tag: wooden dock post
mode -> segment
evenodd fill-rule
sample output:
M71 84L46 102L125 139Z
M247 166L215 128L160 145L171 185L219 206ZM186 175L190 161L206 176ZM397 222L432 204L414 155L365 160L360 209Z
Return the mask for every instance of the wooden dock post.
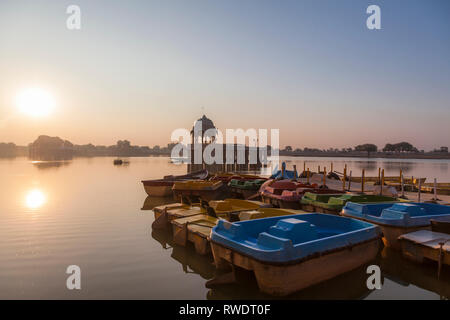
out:
M334 171L333 168L333 162L331 162L331 171L329 172L333 172Z
M320 173L320 165L318 165L318 173Z
M402 175L402 169L400 169L399 176L399 183L401 183Z
M326 186L326 167L324 167L323 178L323 186Z
M432 199L436 201L438 200L437 195L437 180L438 179L434 178L434 199Z
M307 177L307 184L311 183L310 182L310 169L308 168L306 173Z
M362 173L361 186L361 193L364 193L365 175L365 169L362 169Z
M297 171L295 163L293 166L294 173L293 178L293 180L297 180L298 174L297 176Z
M346 173L347 169L345 164L344 170L343 181L342 179L343 185L343 191L345 191L346 181L347 176Z
M419 177L418 186L418 201L420 204L421 200L421 180Z
M403 173L400 178L401 180L401 197L404 198L405 198L404 184L404 180Z
M350 190L351 188L352 174L352 170L350 170L349 181L348 187L348 191L352 191Z
M303 166L303 173L306 174L306 161L304 161Z
M381 169L379 166L378 171L378 182L381 183Z
M381 174L381 182L380 187L381 185L380 191L380 195L384 194L383 193L384 181L384 169L382 169Z

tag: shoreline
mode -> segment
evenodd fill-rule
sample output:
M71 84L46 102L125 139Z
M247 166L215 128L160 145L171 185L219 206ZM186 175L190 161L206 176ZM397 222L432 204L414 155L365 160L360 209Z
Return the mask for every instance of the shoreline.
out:
M425 159L446 160L450 160L450 154L393 154L377 153L373 153L369 157L365 151L363 154L359 153L343 153L321 152L303 152L299 153L295 152L286 152L280 151L278 156L304 157L318 157L341 158L356 158L375 159L379 158L386 159Z

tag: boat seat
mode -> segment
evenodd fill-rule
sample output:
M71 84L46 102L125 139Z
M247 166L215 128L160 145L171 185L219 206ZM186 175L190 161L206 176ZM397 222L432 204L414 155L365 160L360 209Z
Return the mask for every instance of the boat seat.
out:
M308 241L313 240L318 238L316 229L314 225L306 221L298 219L292 218L288 218L279 220L276 225L270 227L266 235L261 238L262 243L260 243L260 238L257 243L264 244L264 242L269 241L268 239L270 236L290 240L294 244L304 241Z

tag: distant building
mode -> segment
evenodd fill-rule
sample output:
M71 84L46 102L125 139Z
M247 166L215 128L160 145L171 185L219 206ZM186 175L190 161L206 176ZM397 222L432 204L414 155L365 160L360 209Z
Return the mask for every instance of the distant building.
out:
M440 151L444 153L448 153L448 147L444 146L443 145L440 149Z

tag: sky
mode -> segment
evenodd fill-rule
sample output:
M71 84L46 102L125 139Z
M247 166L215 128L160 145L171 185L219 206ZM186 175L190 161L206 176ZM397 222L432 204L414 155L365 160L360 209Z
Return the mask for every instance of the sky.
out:
M167 145L173 130L192 127L193 122L205 113L219 129L280 129L280 146L320 148L343 148L371 142L382 148L387 143L408 141L420 149L429 150L450 144L450 1L382 0L226 0L156 0L152 1L88 0L1 0L0 5L0 141L26 145L42 134L61 137L77 144L88 143L110 145L123 138L137 145ZM17 96L29 87L41 88L51 95L56 103L53 112L43 117L33 117L18 111ZM370 30L366 27L367 7L373 3L381 8L381 30ZM81 10L81 30L70 30L66 28L67 6L77 4Z

